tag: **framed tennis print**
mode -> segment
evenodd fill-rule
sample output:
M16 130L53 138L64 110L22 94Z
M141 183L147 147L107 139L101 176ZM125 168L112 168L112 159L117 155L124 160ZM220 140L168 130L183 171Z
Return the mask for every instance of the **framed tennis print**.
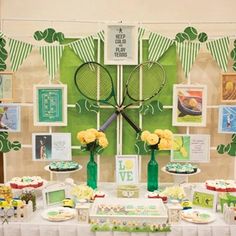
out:
M34 161L69 161L72 159L71 152L71 133L33 133L32 136L32 148L33 154L32 156Z
M189 135L181 134L174 134L173 137L173 148L171 151L171 161L174 162L198 162L205 163L210 161L210 135L200 134L193 134Z
M172 120L172 124L175 126L206 126L206 119L207 91L207 87L204 85L188 85L176 84L174 85L173 96L173 101Z
M1 72L0 70L0 101L4 101L2 102L8 101L12 101L13 99L13 72L5 72L7 71Z
M126 24L122 23L123 24L109 24L107 25L105 30L104 45L104 64L113 65L137 65L138 63L138 29L137 25L130 24Z
M218 132L221 133L236 133L236 105L223 105L219 106L219 115L218 128Z
M223 73L221 77L221 101L224 102L231 103L236 102L236 73Z
M21 122L20 117L20 106L17 105L13 103L0 103L0 132L4 131L11 132L20 132L21 129L20 124Z
M37 126L66 126L67 124L67 85L60 85L54 84L56 85L35 85L34 88L34 125Z
M139 179L138 176L138 169L139 171L138 164L138 156L136 155L117 155L116 158L116 181L118 185L122 185L137 184Z

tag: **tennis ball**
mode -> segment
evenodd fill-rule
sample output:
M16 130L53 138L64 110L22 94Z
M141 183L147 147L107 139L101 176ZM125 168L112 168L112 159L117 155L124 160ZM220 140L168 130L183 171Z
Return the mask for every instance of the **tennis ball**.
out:
M6 48L0 47L0 56L3 61L5 61L7 58L8 54L6 50L4 49Z
M36 31L34 34L34 39L38 41L42 40L44 37L44 35L42 31Z
M188 34L184 32L183 31L182 36L184 39L185 40L191 41L190 40L190 38Z
M224 152L227 152L228 154L228 152L231 148L231 144L227 144L224 148Z
M13 141L12 143L12 147L11 148L15 151L17 151L21 149L21 143L18 141Z
M182 34L184 33L177 33L175 37L175 39L178 43L182 43L185 39Z
M44 40L48 43L52 43L53 41L53 36L55 32L55 30L51 28L49 28L45 30L44 33L45 35Z
M221 144L217 146L217 151L219 154L223 154L224 153L225 145Z
M8 138L8 132L0 132L0 140L4 140Z
M63 42L65 38L63 33L62 32L58 32L57 34L56 32L56 42L57 40L60 44L61 43Z
M236 143L236 134L233 134L231 138L232 142L235 143Z
M1 143L2 141L2 144L0 145L2 148L0 150L1 152L5 153L10 151L11 149L11 142L7 140L0 140Z
M236 40L234 40L234 47L236 47Z
M236 62L235 62L232 67L235 72L236 70Z
M189 38L191 41L196 39L198 34L197 30L193 27L188 27L184 29L184 33L186 33L189 37Z
M6 63L0 63L0 71L2 71L6 70Z
M206 41L207 41L208 37L206 33L205 32L201 32L200 34L199 32L198 39L201 43L202 43Z
M235 48L231 51L230 55L233 60L236 61L236 48Z
M230 146L229 150L226 152L231 156L236 156L236 144L235 143L231 143Z
M6 43L6 40L4 38L0 38L0 47L5 47Z

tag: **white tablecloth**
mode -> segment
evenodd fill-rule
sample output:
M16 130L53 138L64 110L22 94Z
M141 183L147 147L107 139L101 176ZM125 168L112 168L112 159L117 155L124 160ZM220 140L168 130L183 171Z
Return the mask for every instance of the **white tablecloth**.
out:
M236 236L236 225L229 225L224 222L223 215L217 212L217 220L209 224L194 224L182 221L177 224L172 225L171 229L172 231L168 233L138 233L116 232L97 232L95 233L90 231L90 224L79 224L76 219L74 219L64 222L50 222L46 220L41 217L40 212L42 212L42 206L39 206L37 211L26 221L22 222L13 222L5 223L0 225L0 236L149 236L153 236L157 235L162 236ZM116 189L114 184L109 184L100 184L100 189L106 192L108 196L116 196ZM140 191L140 197L143 197L145 194L145 185L142 185Z

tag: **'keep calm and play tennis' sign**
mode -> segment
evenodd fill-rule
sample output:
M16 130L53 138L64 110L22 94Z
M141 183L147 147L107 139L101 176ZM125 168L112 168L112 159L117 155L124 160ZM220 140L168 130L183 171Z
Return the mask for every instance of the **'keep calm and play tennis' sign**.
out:
M115 24L113 25L107 25L107 26L105 34L104 50L105 48L104 55L104 60L105 64L122 65L134 65L138 64L138 33L137 26L133 25L119 24Z

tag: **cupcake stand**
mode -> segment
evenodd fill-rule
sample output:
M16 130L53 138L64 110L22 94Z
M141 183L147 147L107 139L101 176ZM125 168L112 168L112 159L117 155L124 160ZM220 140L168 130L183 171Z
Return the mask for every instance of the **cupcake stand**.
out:
M55 180L59 182L64 182L65 179L70 177L70 174L74 173L82 169L82 168L81 164L78 169L69 171L53 171L49 169L49 165L45 166L44 169L50 173L50 181L53 181L54 180L53 176L55 176Z
M166 166L163 166L161 170L165 173L166 173L173 176L174 182L177 186L178 185L185 183L188 183L188 177L191 176L198 174L202 171L198 168L196 172L195 173L185 174L187 173L182 174L178 173L173 173L166 171Z

